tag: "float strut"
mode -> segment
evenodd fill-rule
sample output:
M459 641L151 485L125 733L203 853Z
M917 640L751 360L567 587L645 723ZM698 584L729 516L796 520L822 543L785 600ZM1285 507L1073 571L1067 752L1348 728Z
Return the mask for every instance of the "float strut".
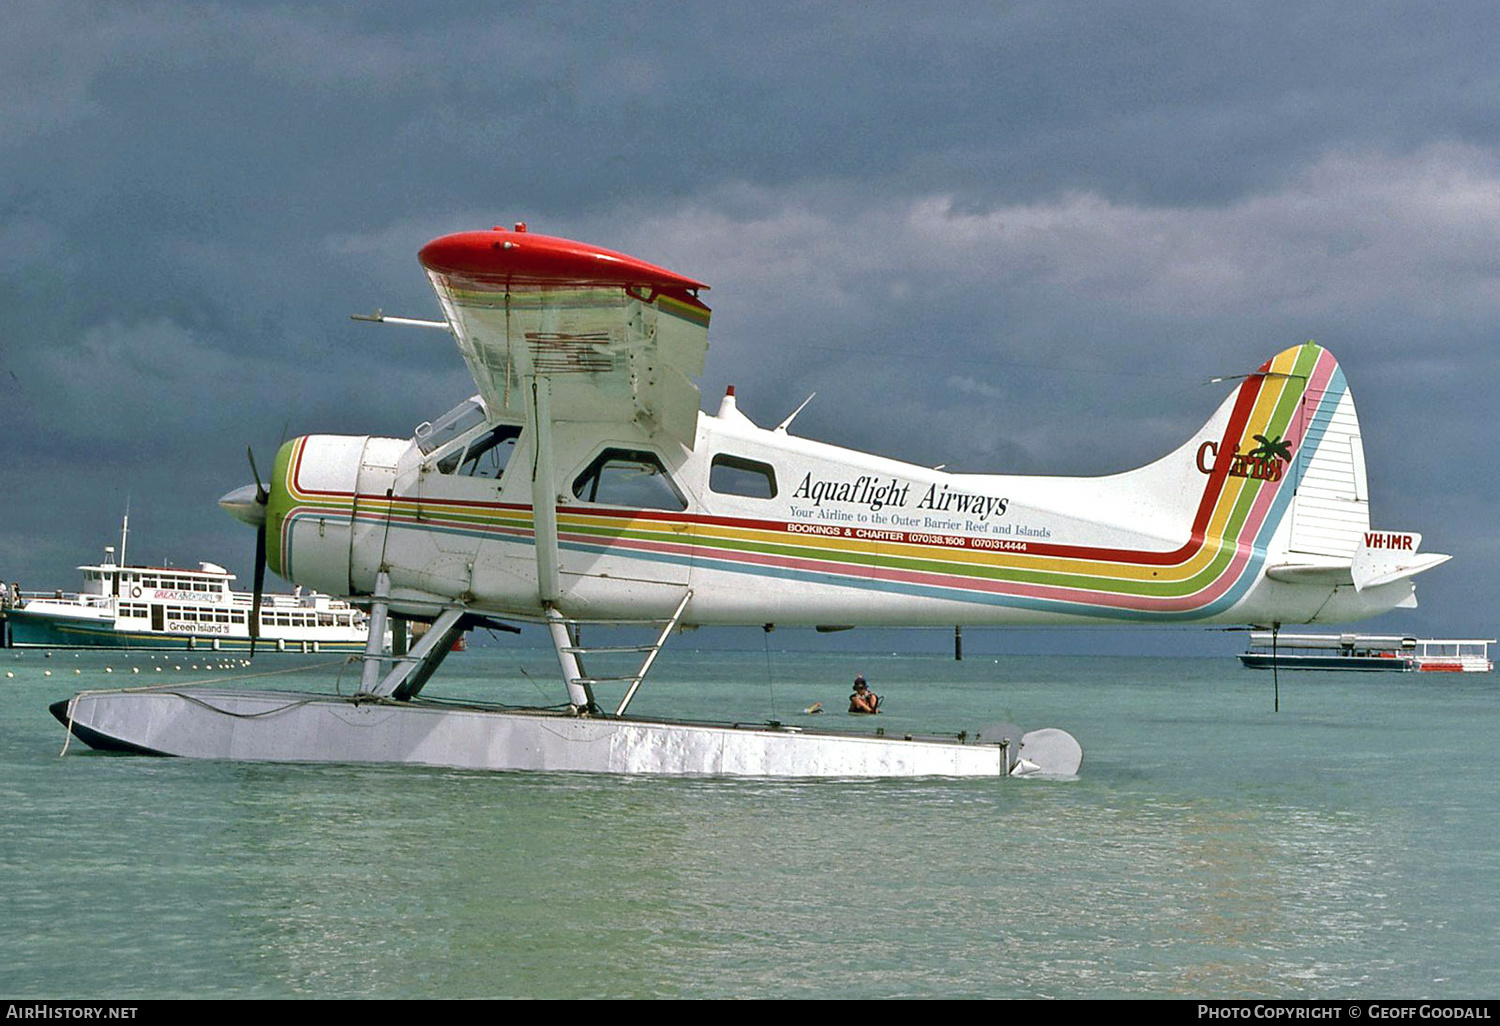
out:
M388 604L390 589L390 577L388 571L383 568L377 572L369 624L369 632L361 675L360 692L373 693L380 678L388 613Z

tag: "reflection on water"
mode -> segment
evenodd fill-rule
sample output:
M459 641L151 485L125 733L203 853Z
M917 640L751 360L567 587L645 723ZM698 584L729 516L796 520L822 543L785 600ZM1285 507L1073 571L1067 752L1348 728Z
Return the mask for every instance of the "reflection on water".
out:
M84 666L99 684L104 653L78 661L4 653L0 791L8 827L0 836L0 992L28 996L809 996L1481 996L1495 991L1497 785L1482 734L1497 698L1472 682L1301 675L1283 683L1282 713L1271 713L1265 678L1215 661L1014 658L956 664L933 657L860 660L788 654L679 654L639 699L638 712L795 719L815 700L837 710L857 668L886 696L890 729L959 730L998 720L1069 729L1084 743L1085 765L1078 781L765 781L472 773L416 768L245 765L69 754L44 706L80 685L42 671ZM452 660L442 693L550 702L551 652L474 650ZM273 683L333 685L328 667ZM845 724L838 712L808 722Z

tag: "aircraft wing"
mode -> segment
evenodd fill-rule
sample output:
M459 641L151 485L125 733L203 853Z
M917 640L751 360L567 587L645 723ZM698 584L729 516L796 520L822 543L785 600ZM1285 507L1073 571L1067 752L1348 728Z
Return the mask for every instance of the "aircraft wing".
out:
M693 448L700 395L694 379L703 372L710 310L696 295L704 284L625 255L568 240L533 234L519 224L515 230L455 233L429 242L419 254L489 413L529 417L532 406L527 393L532 379L546 378L549 385L552 421L631 422Z

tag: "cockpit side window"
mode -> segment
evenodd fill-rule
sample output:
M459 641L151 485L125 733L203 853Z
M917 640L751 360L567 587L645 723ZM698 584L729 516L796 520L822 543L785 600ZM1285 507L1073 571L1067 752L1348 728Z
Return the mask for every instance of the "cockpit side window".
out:
M500 479L515 449L516 442L521 433L521 427L514 425L501 424L477 436L466 445L457 447L437 462L437 468L441 473L485 478Z
M725 454L717 454L712 458L709 480L709 488L716 493L764 499L774 498L777 494L775 470L770 464Z
M573 494L585 502L638 508L682 511L687 508L687 502L670 478L657 455L649 451L610 448L600 453L574 481Z

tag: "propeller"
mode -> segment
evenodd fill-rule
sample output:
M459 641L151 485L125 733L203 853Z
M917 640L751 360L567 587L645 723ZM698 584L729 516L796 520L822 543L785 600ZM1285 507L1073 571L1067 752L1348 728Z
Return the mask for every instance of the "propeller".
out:
M219 500L220 507L240 521L256 528L257 534L253 586L252 608L249 622L250 654L253 658L260 631L260 618L267 559L267 511L269 492L262 483L251 447L247 447L247 456L255 483L231 491Z

